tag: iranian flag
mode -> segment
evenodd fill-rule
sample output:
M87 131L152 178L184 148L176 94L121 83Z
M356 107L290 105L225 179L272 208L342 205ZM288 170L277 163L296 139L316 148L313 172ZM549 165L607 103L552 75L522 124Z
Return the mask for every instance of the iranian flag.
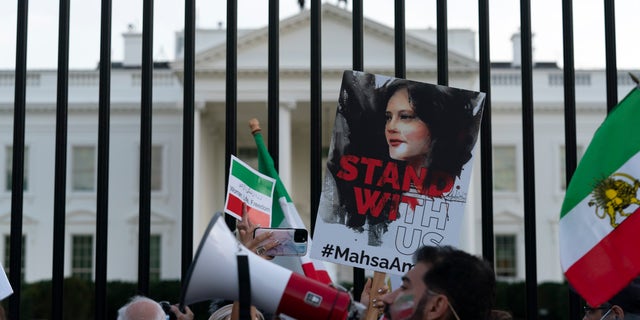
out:
M640 89L636 87L612 110L595 134L571 180L562 206L559 229L561 265L567 280L580 295L592 306L597 306L608 300L640 274L640 221L638 191L640 184L640 134L637 130L640 126Z
M239 220L243 220L243 202L247 207L247 213L251 218L251 222L264 226L268 226L272 225L272 198L274 193L275 183L274 179L258 172L232 154L230 167L229 180L226 201L224 211Z
M250 122L251 131L257 146L258 154L259 171L269 177L275 179L275 188L273 198L274 203L272 207L272 227L289 227L306 229L306 228L298 212L285 187L280 179L272 159L264 143L258 121L253 118ZM309 278L317 280L326 284L332 284L331 279L323 263L310 258L310 248L305 255L299 257L302 269L305 275ZM311 237L308 237L308 247L311 248L312 242Z

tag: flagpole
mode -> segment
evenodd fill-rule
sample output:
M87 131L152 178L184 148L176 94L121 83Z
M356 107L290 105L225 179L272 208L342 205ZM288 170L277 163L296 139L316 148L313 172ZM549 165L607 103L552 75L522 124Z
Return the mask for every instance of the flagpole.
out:
M375 270L374 273L369 293L369 300L367 303L368 306L366 315L365 320L375 320L379 318L380 314L379 309L373 305L374 297L378 296L378 289L384 286L385 283L386 273L380 272Z
M633 81L634 81L636 85L639 85L640 83L640 81L633 73L629 72L629 75Z
M295 207L279 177L270 154L263 142L260 125L258 120L254 118L249 120L249 127L258 148L258 153L259 171L275 179L276 179L276 187L274 201L277 199L276 203L273 208L279 207L285 221L292 227L306 229L305 225ZM326 284L332 284L332 280L322 263L310 258L309 251L305 255L299 256L300 266L305 276L319 281ZM308 236L308 247L312 248L312 238Z

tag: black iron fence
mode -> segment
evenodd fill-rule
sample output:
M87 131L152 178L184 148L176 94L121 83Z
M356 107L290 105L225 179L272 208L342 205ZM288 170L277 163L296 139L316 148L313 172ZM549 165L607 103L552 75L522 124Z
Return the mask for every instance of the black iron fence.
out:
M106 306L108 207L109 150L112 0L101 0L101 40L99 78L99 124L98 145L95 272L95 319L105 319ZM65 234L67 139L67 121L69 62L69 24L70 0L60 0L57 81L54 218L53 233L52 307L51 319L62 319ZM28 0L18 0L13 139L10 256L10 278L15 294L10 297L11 319L19 319L21 283L20 264L22 260L23 210L23 180L25 145L25 119L27 75ZM537 319L536 220L534 151L531 12L529 0L520 0L521 49L521 76L523 157L527 319ZM141 294L149 290L150 202L152 98L154 0L143 0L143 44L142 48L139 218L138 289ZM192 260L194 178L194 108L195 72L194 68L196 15L195 0L185 0L183 135L181 266L183 276ZM478 0L479 66L480 90L488 93L482 125L481 145L482 254L489 262L494 260L491 100L491 80L489 0ZM322 129L321 95L322 81L321 34L321 0L310 0L311 27L310 86L309 90L311 134L310 149L311 159L310 174L311 222L315 220L322 183ZM572 0L562 0L563 28L566 170L567 182L576 166L576 111ZM237 150L237 18L238 14L237 1L229 0L227 4L226 67L226 155L235 154ZM278 26L279 1L271 0L269 6L268 96L269 149L278 164L279 49ZM605 13L607 106L611 109L617 102L617 81L614 0L604 0ZM448 85L447 0L437 0L437 78L439 84ZM405 4L403 0L395 0L395 77L405 77L407 68L405 57ZM363 0L353 0L353 70L364 70L363 51ZM359 269L354 271L355 292L360 292L364 281L364 271ZM579 298L571 294L571 315L576 319L579 314Z

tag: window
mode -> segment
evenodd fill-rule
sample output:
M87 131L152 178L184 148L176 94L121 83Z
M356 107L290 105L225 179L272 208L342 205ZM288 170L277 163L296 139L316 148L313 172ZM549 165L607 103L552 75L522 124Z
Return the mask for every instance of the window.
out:
M577 73L574 78L576 87L577 86L587 86L591 85L591 76L589 73L583 74ZM563 86L564 84L564 78L563 74L549 74L548 77L548 82L550 86Z
M92 272L93 268L92 264L93 260L93 235L74 235L72 238L72 277L76 277L88 281L92 280Z
M12 189L12 182L13 160L13 148L10 146L6 147L5 160L5 169L6 167L5 176L5 190L10 192ZM29 172L29 149L25 146L24 150L23 181L23 191L28 190L29 180L28 182Z
M83 192L95 190L95 174L96 170L95 165L96 154L94 146L74 146L72 149L72 190Z
M159 145L152 146L151 167L151 191L162 191L163 187L163 146Z
M497 276L508 277L516 277L516 235L495 235L495 270Z
M494 191L500 191L513 192L517 191L516 159L516 146L495 146L493 149Z
M9 276L10 270L10 250L11 246L10 235L5 235L4 240L4 246L5 248L4 253L3 266L6 274ZM22 253L21 256L21 278L24 279L25 271L25 265L26 245L25 237L23 234L21 241L22 242L21 249Z
M521 83L521 79L520 74L492 74L491 79L491 83L492 85L501 86L513 86L520 85Z
M565 191L567 186L566 179L566 150L564 145L560 147L559 153L560 155L560 163L559 182L561 190ZM577 162L579 162L583 154L583 150L582 146L577 145L576 147L577 157Z
M151 281L160 281L161 261L161 235L150 235L150 272L149 276Z
M562 74L549 74L548 77L548 82L550 86L562 86L564 83L564 78Z

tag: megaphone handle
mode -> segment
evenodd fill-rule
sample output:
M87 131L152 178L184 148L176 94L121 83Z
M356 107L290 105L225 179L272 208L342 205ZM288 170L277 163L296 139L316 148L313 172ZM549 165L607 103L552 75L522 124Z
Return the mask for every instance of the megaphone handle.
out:
M249 268L248 255L237 255L238 280L239 296L239 320L251 320L251 289Z

